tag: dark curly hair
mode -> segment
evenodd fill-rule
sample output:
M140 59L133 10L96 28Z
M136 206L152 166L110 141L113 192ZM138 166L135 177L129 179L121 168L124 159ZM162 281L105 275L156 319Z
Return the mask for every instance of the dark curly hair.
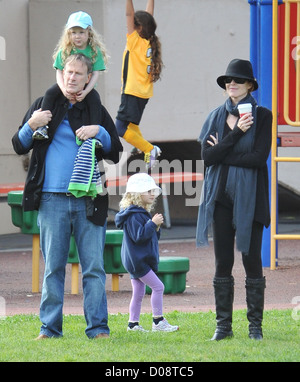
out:
M136 11L134 18L134 23L136 28L141 26L142 28L140 35L143 38L149 40L152 51L152 56L151 71L150 73L152 77L152 82L155 82L160 79L160 75L162 70L163 64L161 56L161 44L159 39L155 33L157 25L153 16L149 13L145 11Z

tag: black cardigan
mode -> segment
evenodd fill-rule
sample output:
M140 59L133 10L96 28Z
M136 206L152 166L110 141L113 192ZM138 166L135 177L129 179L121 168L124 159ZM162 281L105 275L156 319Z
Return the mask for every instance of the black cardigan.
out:
M68 117L71 127L74 132L83 125L89 125L91 120L87 104L84 99L82 102L74 104L72 108L68 110L69 102L62 94L56 99L52 113L52 120L48 123L49 128L48 131L49 139L45 140L33 140L32 146L28 149L24 148L21 143L17 132L13 135L12 142L15 152L20 155L27 154L32 148L32 153L23 195L23 205L24 211L38 210L44 181L45 159L48 148L51 143L57 128L64 118L68 111ZM105 107L101 105L99 109L98 123L106 129L110 135L111 141L111 150L107 155L100 149L96 150L97 160L100 161L104 159L108 160L114 163L118 163L120 158L120 153L124 150L120 141L113 121ZM103 225L107 216L108 204L108 195L105 187L103 194L96 197L93 204L93 211L89 211L89 220L98 225ZM41 107L43 97L39 97L31 106L25 115L19 129L29 120L33 112Z
M270 152L272 135L272 111L263 107L257 107L257 121L254 146L251 152L247 153L237 153L233 152L232 148L245 133L236 126L222 139L221 139L217 145L211 146L207 142L203 142L202 147L202 158L206 167L221 163L224 167L221 171L221 181L218 186L218 190L217 195L220 196L224 190L224 173L226 174L229 165L248 168L257 168L257 174L256 202L254 220L263 224L268 227L270 223L269 189L267 161Z

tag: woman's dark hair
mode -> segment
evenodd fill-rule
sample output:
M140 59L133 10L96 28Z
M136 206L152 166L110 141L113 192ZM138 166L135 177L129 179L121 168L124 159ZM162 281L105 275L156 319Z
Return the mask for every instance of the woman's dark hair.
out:
M158 38L155 33L157 25L153 16L149 13L145 11L135 11L134 23L136 28L140 26L143 28L140 33L141 37L146 39L150 41L150 45L152 50L152 56L151 71L150 73L152 78L152 82L155 82L160 79L160 75L162 70L163 64L161 56L161 44Z

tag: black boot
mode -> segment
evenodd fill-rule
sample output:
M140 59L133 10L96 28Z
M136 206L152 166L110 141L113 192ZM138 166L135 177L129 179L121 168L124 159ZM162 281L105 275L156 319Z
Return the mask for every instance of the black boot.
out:
M215 277L213 283L215 295L216 312L216 316L217 326L214 335L211 340L221 340L227 337L233 337L232 326L232 313L233 309L234 287L234 279L232 276L223 278Z
M263 336L262 331L262 325L264 305L264 291L266 286L265 277L257 279L252 279L247 277L245 285L246 289L247 314L247 316L249 323L249 338L257 340L262 340Z

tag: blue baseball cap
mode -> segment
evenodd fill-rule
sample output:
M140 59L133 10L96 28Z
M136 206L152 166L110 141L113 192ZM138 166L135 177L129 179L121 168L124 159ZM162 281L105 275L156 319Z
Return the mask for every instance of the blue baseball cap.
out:
M92 19L90 15L82 11L77 12L73 13L69 16L66 26L67 26L67 29L69 29L73 27L80 27L84 29L87 29L88 27L93 25Z

